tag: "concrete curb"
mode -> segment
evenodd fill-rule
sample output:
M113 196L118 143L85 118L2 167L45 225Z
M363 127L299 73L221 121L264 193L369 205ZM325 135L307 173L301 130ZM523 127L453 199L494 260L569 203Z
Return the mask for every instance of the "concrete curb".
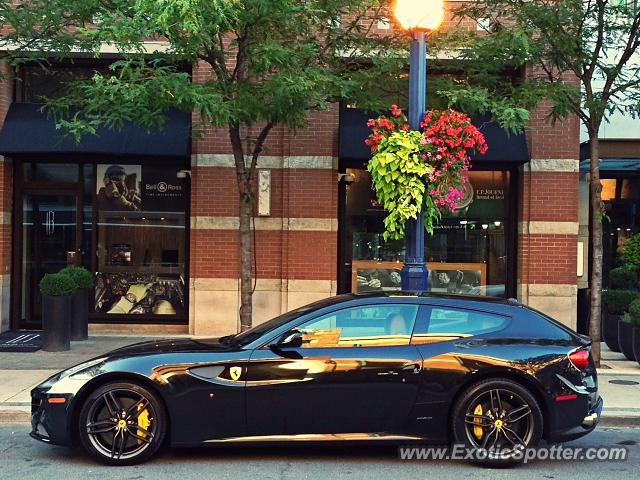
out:
M30 410L14 409L2 409L1 410L2 406L0 406L0 423L30 423Z
M612 427L631 428L640 427L640 415L602 415L598 427Z
M640 370L636 371L632 371L620 369L598 369L597 372L598 378L602 377L617 376L623 376L640 377Z

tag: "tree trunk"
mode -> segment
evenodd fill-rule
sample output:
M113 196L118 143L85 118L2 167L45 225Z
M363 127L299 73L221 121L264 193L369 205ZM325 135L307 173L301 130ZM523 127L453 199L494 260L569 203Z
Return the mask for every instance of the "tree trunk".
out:
M589 330L589 334L592 340L592 354L595 364L599 368L601 357L600 350L601 328L602 271L603 245L603 234L602 219L603 209L601 197L602 186L600 182L599 159L598 128L589 132L590 142L590 200L591 214L592 252L590 268L591 306L591 312Z
M239 184L240 206L239 228L240 236L241 283L240 328L242 332L252 327L252 296L253 292L252 283L252 269L253 247L251 225L252 210L253 206L251 201L252 195L250 181L246 180Z
M253 204L253 196L251 188L251 169L246 168L239 124L231 123L228 128L234 157L239 198L240 273L241 277L240 296L241 302L239 314L240 318L240 331L248 330L252 325L252 271L253 247L251 227L251 223Z

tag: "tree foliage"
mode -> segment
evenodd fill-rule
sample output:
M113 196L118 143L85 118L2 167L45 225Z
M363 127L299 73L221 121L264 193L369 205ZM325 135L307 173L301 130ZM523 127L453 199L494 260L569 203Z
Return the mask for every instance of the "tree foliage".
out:
M374 58L382 64L386 57L399 61L397 36L372 35L372 27L383 14L385 2L376 0L135 0L22 0L16 8L13 1L2 1L0 9L5 29L3 40L16 48L8 54L14 63L35 59L43 64L52 59L73 57L75 52L86 52L98 58L107 45L120 54L108 74L95 73L91 78L71 84L65 96L48 102L58 113L69 107L82 107L66 126L76 136L94 132L97 126L106 123L118 127L131 120L152 127L163 121L162 112L175 107L198 113L202 122L222 127L232 124L251 125L269 122L295 128L305 127L309 110L325 108L333 101L349 98L367 103L376 100L376 95L365 95L361 87L365 77L375 77L375 69L353 72L362 59ZM204 62L211 70L201 82L192 82L189 74L179 67L182 62L193 64ZM153 40L165 43L154 48Z
M386 96L406 80L402 75L406 60L406 34L402 32L377 32L375 26L386 19L388 2L381 0L0 0L1 42L9 48L0 57L16 65L34 60L46 69L56 60L76 58L80 55L100 57L106 49L116 51L116 59L105 73L96 70L91 77L68 82L64 95L45 99L47 111L55 115L59 126L78 140L84 135L94 134L102 124L119 130L127 122L134 122L150 129L161 128L166 110L173 108L195 113L194 133L214 125L227 131L235 165L240 204L239 216L241 272L241 329L251 326L252 265L253 247L250 223L254 202L253 183L259 157L273 128L280 125L293 130L308 126L309 113L344 99L364 107L374 108L387 104ZM194 67L193 75L185 65Z
M602 121L616 111L637 117L640 112L640 61L634 57L640 43L640 14L633 2L602 0L483 0L462 5L454 10L457 18L477 21L482 30L481 34L452 36L445 34L445 40L458 38L459 58L467 62L476 85L465 84L448 95L473 101L475 93L494 80L505 64L528 70L514 85L513 94L524 106L543 98L550 102L549 118L553 121L563 118L570 113L578 115L587 129L596 133Z
M623 247L620 257L622 261L625 268L636 272L640 270L640 234L634 234L627 240Z

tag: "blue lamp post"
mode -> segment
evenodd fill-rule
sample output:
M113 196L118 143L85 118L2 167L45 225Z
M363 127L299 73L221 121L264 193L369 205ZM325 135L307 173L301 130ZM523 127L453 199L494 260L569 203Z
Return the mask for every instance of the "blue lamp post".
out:
M444 17L444 9L443 0L397 0L394 11L394 15L401 25L412 34L412 40L410 52L410 70L408 114L410 129L415 130L420 130L420 123L426 109L426 47L425 38L428 31L434 30L441 24ZM426 291L428 286L428 273L425 260L424 249L424 218L421 211L417 218L408 220L405 229L405 260L401 275L403 291L416 292Z

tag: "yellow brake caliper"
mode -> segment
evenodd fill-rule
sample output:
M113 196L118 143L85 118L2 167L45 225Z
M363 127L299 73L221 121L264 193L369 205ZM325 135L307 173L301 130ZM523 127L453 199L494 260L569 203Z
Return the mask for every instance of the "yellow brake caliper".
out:
M145 408L138 416L137 421L138 426L146 430L147 430L151 423L149 418L149 414L148 409ZM137 435L142 436L140 437L146 438L146 434L141 430L137 430ZM142 405L138 405L138 411L142 410ZM142 442L141 440L136 440L139 446Z
M481 439L483 434L483 430L482 426L474 426L473 428L473 432L477 439L479 440ZM482 415L483 413L482 407L480 403L475 407L474 411L474 415ZM482 419L480 418L474 418L472 423L482 424Z

